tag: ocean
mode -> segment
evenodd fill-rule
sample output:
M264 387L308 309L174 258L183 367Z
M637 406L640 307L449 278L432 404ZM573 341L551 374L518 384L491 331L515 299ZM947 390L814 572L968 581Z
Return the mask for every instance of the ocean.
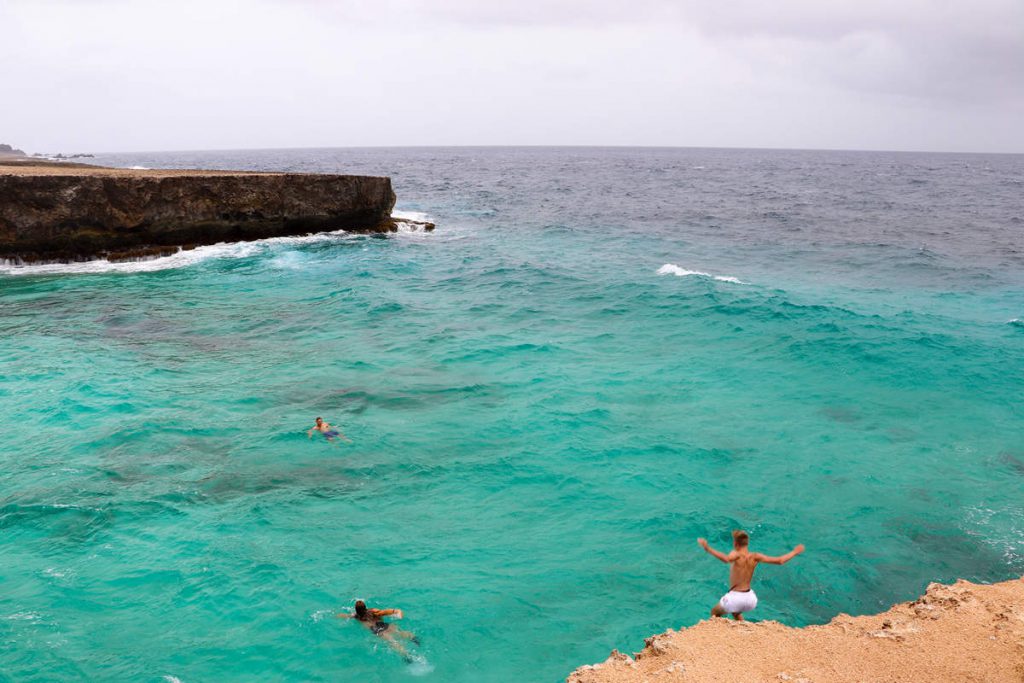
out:
M758 569L756 618L800 625L826 622L837 613L869 613L918 596L930 581L1009 579L1024 573L1024 156L863 152L597 148L363 148L97 155L99 165L374 174L392 176L400 214L437 223L436 231L374 236L334 234L210 246L143 263L0 266L0 496L0 679L34 681L560 681L576 666L642 647L645 636L700 621L727 588L727 569L697 547L699 535L726 550L732 528L747 529L753 549L778 555L803 542L808 551L785 566ZM333 617L357 600L405 611L401 625L421 638L410 665L356 624ZM354 442L338 446L306 437L316 415L341 428Z

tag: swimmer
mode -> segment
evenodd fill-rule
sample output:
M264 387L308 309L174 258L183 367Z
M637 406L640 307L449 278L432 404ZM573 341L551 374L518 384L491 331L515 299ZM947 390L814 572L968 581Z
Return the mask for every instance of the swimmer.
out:
M745 531L733 531L734 549L727 555L710 547L705 538L699 538L698 543L707 552L721 561L730 564L730 591L721 598L711 611L712 617L720 617L729 612L736 621L743 621L743 613L753 610L757 605L757 596L751 588L754 571L758 563L765 563L782 565L806 550L803 544L798 545L787 554L776 557L749 552L749 536Z
M387 641L390 646L398 652L407 663L412 661L412 657L404 646L397 638L408 640L419 646L419 639L409 631L405 631L390 623L383 621L383 617L391 616L397 619L402 619L404 615L400 609L368 609L363 600L356 600L353 613L338 613L337 618L356 619L375 635Z
M307 431L308 438L312 438L312 433L315 431L321 432L325 437L327 441L338 445L334 440L339 438L349 443L353 442L342 434L339 429L332 427L330 424L323 421L322 417L316 417L314 426Z

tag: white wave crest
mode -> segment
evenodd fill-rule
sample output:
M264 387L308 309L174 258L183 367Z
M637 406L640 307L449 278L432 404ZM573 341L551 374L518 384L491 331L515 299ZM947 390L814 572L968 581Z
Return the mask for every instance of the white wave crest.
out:
M265 251L272 247L298 245L351 239L356 236L343 231L336 231L295 237L277 237L249 242L221 243L199 247L189 250L182 249L168 256L135 260L111 262L105 259L71 263L31 264L20 265L7 260L0 260L0 274L18 275L90 274L151 272L186 267L207 260L221 258L245 258ZM275 263L275 267L289 268L292 264L285 261Z
M414 211L402 211L396 210L392 212L392 217L406 220L417 223L423 223L434 222L432 217L428 214L424 212Z
M396 225L397 229L395 234L402 235L429 235L432 234L424 229L424 224L411 222L398 222Z
M0 258L0 275L27 275L90 274L153 272L187 267L206 260L222 258L243 258L255 255L275 246L285 246L354 239L359 234L338 230L329 232L298 236L270 238L246 242L222 243L202 246L189 250L180 249L171 255L160 257L150 257L124 261L111 262L105 259L68 263L22 264ZM411 222L407 224L400 223L396 234L422 237L432 234L422 230L423 224L434 222L428 213L413 211L393 211L392 216ZM302 266L294 254L284 253L274 260L273 267L285 269L295 269Z
M430 215L424 212L414 211L392 211L392 218L400 220L397 223L397 235L415 235L420 236L432 234L424 229L427 223L433 223L434 221Z
M687 270L675 264L665 264L657 270L657 275L675 275L680 277L689 276L695 276L711 278L718 281L739 284L749 284L738 279L732 276L719 276L701 271Z
M408 211L394 210L391 215L396 221L396 235L404 241L416 242L433 237L433 233L425 229L428 223L434 223L434 219L428 213L417 211Z

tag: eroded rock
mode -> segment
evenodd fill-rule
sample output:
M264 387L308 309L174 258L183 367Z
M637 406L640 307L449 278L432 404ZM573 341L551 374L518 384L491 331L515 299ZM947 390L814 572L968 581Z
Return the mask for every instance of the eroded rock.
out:
M396 199L389 178L364 176L193 171L149 171L75 166L13 164L0 166L0 258L17 262L76 261L107 257L120 260L162 255L181 247L328 231L388 232L398 230L399 222L390 215ZM433 224L416 224L419 229L430 230Z

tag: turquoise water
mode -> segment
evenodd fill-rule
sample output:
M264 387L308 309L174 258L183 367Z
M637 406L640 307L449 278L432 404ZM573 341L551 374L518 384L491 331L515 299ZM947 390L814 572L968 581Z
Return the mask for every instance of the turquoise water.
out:
M335 235L211 247L167 260L120 266L73 265L0 272L0 417L3 475L0 670L10 680L319 680L558 681L579 664L602 660L611 648L638 649L650 633L697 622L726 589L724 568L695 545L701 534L723 548L733 527L747 528L755 548L776 554L804 542L808 552L787 566L759 569L757 619L819 624L839 612L866 613L918 595L929 581L1008 579L1024 571L1024 325L1020 190L1024 177L1022 157L650 150L308 150L98 158L103 163L375 172L394 175L400 209L425 213L439 224L436 232L377 237ZM357 599L406 611L404 625L423 639L409 667L362 628L332 617ZM304 434L317 414L341 426L355 443L338 448Z

